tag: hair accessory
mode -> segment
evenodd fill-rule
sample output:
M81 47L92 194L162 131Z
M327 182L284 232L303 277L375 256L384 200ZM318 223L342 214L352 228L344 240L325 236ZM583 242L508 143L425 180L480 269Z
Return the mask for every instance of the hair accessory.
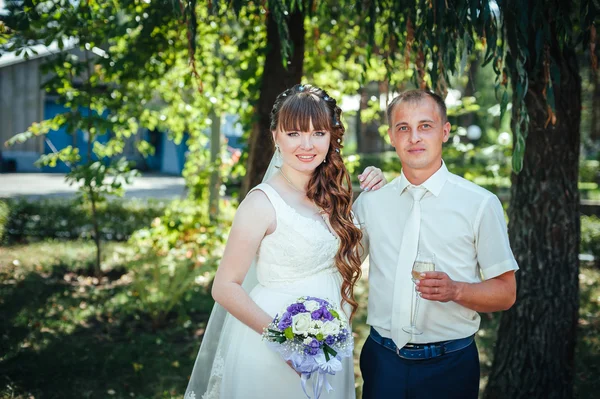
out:
M336 128L338 126L340 126L340 122L336 120L335 123Z
M330 99L332 98L327 95L326 94L323 98L323 100L327 101L332 100Z
M341 141L340 137L339 139L338 137L337 142L340 143Z
M298 87L298 91L301 92L303 91L305 87L303 86L305 85L301 85Z
M341 151L339 150L341 149L337 148L334 150L339 153Z
M287 95L287 93L283 93L282 96L282 97L286 97Z

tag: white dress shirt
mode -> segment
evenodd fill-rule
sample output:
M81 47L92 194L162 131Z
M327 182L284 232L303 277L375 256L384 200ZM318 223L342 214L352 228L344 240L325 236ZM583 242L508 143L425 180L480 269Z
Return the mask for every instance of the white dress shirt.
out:
M519 269L509 246L506 223L501 203L494 194L450 172L442 162L442 167L420 186L428 190L421 201L421 219L419 243L419 252L435 255L435 270L445 272L452 280L470 283L476 283ZM397 263L405 224L413 202L411 195L405 189L411 184L403 174L378 191L362 193L354 203L353 209L364 235L363 244L370 258L368 315L367 323L375 328L382 336L390 338L392 306ZM480 319L478 313L451 301L445 303L421 299L416 325L424 334L414 336L411 343L428 343L463 338L473 334L479 329ZM406 300L410 300L410 295L401 295ZM411 274L407 273L406 278L410 280Z

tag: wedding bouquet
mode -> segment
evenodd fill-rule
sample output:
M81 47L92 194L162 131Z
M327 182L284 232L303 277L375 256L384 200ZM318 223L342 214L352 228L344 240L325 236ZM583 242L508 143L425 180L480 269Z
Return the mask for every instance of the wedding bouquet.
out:
M313 383L313 393L314 399L318 399L324 386L328 392L333 389L327 380L327 374L333 375L342 369L341 359L352 356L353 348L353 339L346 319L341 317L339 311L327 301L319 298L306 296L300 298L275 317L263 334L263 339L267 341L270 347L279 353L285 361L290 361L295 370L301 373L301 383L304 393L310 398L306 388L307 381L316 373Z

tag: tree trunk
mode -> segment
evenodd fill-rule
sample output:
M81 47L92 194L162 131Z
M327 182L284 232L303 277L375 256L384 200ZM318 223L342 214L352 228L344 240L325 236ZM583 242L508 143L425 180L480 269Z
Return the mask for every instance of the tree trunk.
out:
M477 80L477 75L480 68L480 56L477 54L470 64L468 74L468 80L464 90L463 97L470 97L474 96L477 90L476 86ZM463 115L459 117L459 125L466 127L470 126L476 123L477 112L471 112L470 113Z
M90 196L92 216L92 220L94 235L94 240L96 248L95 276L100 277L102 273L101 266L101 246L100 229L98 221L98 217L97 213L95 195L94 191L90 187Z
M381 136L378 128L382 120L378 119L368 121L364 121L362 117L362 110L365 110L369 108L368 102L372 96L376 96L379 100L380 92L380 85L376 82L371 82L360 89L360 105L357 114L357 149L358 153L378 153L384 150L384 141Z
M249 153L246 174L239 197L243 198L250 189L261 182L273 154L274 146L270 131L270 112L277 96L286 89L301 82L304 56L305 40L304 15L303 11L294 11L289 17L287 22L292 49L292 54L286 67L282 62L280 38L276 22L270 13L267 18L267 51L264 70L261 83L260 94L256 108L256 120L253 126L249 142Z
M594 143L598 143L600 140L600 78L600 71L595 71L590 67L590 78L592 81L593 93L592 100L591 113L590 134L590 138Z
M218 163L218 160L221 148L221 129L220 116L216 113L213 107L210 112L211 124L210 160L210 163L214 169L213 170L210 177L209 190L209 216L211 221L216 221L219 215L219 205L221 181L220 174L220 160Z
M579 268L578 253L580 235L578 177L578 167L580 146L581 82L574 48L565 45L562 49L558 45L555 27L547 22L554 34L549 50L560 71L560 81L554 81L557 125L547 124L546 106L543 95L544 84L541 72L533 68L530 61L526 67L530 84L525 100L530 119L523 170L517 175L513 175L511 200L509 214L509 233L512 248L520 268L517 274L517 300L515 305L502 315L495 350L494 361L484 397L488 399L505 398L549 399L573 397L574 361L579 294L578 279ZM529 43L530 60L535 59L535 33ZM512 28L507 18L507 30Z

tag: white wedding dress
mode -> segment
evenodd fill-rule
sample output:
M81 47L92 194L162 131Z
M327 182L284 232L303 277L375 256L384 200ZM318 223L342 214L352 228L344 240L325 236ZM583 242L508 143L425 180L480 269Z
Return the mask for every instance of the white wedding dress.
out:
M287 204L269 184L263 183L252 189L262 191L269 199L275 210L277 223L276 230L262 240L256 259L256 274L258 282L248 295L269 315L274 316L300 296L313 296L323 298L338 306L341 300L341 287L342 279L334 264L334 257L338 249L338 238L333 235L322 222L303 216ZM211 364L202 364L200 357L194 368L203 367L211 370L206 384L193 383L193 374L184 399L236 399L269 398L302 399L306 398L301 386L300 377L262 340L260 335L227 313L224 320L222 336L231 338L219 341ZM353 358L344 358L343 370L327 378L334 390L330 392L323 390L321 399L351 399L355 397L353 363ZM312 377L306 386L312 385Z

